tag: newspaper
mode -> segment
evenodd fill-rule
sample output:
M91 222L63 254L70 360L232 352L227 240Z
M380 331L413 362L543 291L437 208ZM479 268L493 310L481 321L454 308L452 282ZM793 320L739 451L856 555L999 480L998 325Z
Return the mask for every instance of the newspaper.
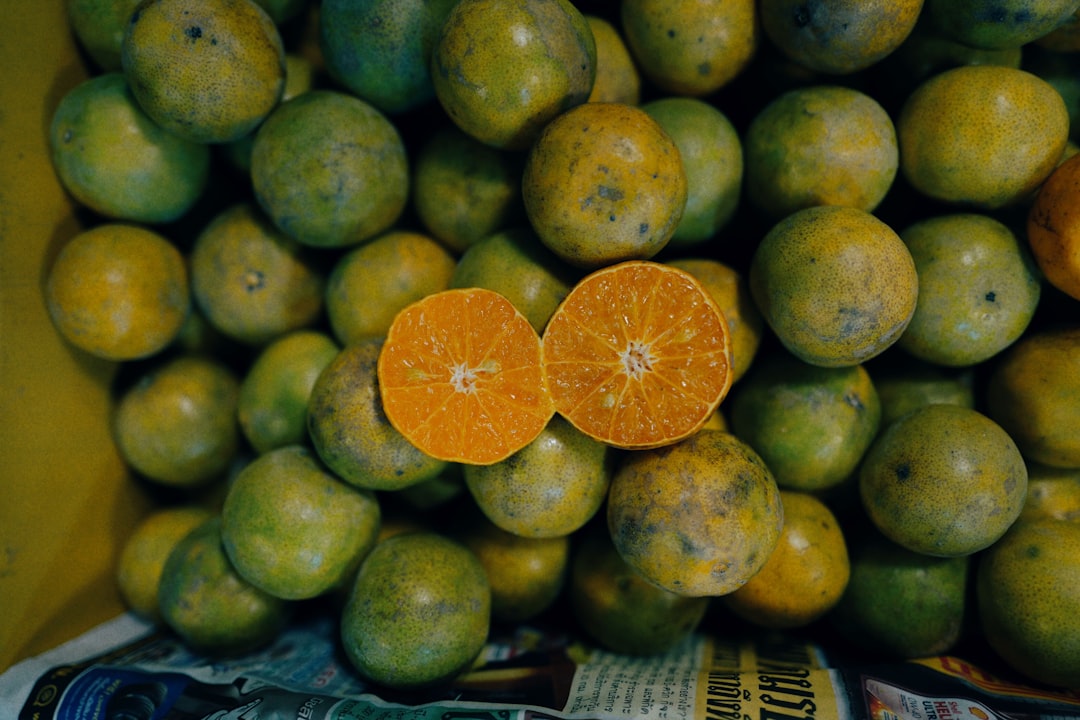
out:
M1080 718L1080 693L1033 687L996 676L958 657L944 656L915 661L851 666L832 661L818 644L782 635L727 639L697 633L665 655L645 658L618 655L591 646L558 631L522 627L492 635L472 669L450 685L405 693L371 686L353 671L341 652L335 622L324 615L299 620L262 651L227 660L199 657L173 636L128 614L121 616L52 651L13 666L0 677L0 719L33 720L486 720L654 718L660 720L1015 720Z

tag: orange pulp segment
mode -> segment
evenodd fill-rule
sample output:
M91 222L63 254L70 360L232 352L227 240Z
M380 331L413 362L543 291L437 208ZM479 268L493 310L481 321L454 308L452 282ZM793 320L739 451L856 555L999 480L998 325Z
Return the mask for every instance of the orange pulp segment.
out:
M693 276L678 268L653 261L636 260L610 265L585 277L572 289L545 326L542 343L547 381L557 411L582 432L609 445L630 449L658 447L686 438L702 427L728 392L732 382L730 337L727 322L714 300Z
M459 288L434 293L401 309L390 327L378 359L377 374L382 403L389 422L421 451L445 461L484 465L503 460L536 438L555 412L545 381L539 335L527 319L501 293L481 288Z

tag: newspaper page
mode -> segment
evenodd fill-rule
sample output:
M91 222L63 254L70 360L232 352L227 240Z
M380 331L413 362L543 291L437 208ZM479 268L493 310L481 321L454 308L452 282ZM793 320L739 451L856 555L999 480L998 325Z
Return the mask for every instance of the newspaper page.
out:
M53 651L18 664L0 676L0 717L35 720L540 720L655 718L659 720L1009 720L1080 718L1080 695L1004 681L963 660L950 656L858 667L834 662L818 645L778 634L732 640L697 634L665 655L641 659L603 651L561 633L524 627L491 638L472 669L448 686L404 693L371 686L353 671L339 649L334 622L322 616L299 622L258 653L227 660L199 657L173 636L126 614Z

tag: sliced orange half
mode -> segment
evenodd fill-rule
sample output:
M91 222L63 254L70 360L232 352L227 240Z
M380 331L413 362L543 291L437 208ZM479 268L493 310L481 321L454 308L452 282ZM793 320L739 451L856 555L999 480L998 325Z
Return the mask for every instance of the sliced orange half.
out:
M502 294L482 288L461 288L434 293L400 310L390 327L377 362L378 385L384 410L390 423L421 451L445 461L482 465L503 460L536 438L555 412L545 381L539 335L527 319Z
M603 268L578 281L545 326L542 342L548 385L557 411L582 432L609 445L631 449L658 447L684 439L703 427L724 397L732 384L731 349L728 326L723 314L706 289L690 274L677 268L653 261L628 261Z

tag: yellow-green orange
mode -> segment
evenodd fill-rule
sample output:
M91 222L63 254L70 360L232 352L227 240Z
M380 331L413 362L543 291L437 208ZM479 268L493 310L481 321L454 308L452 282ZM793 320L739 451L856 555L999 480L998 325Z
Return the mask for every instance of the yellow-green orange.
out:
M839 367L822 367L809 364L785 352L776 351L756 362L733 395L730 406L731 430L755 450L767 464L780 488L815 492L835 487L852 475L880 427L881 404L869 373L862 365Z
M1080 524L1064 520L1046 519L1019 522L998 542L982 554L976 573L976 602L982 631L989 645L1013 668L1036 682L1072 689L1080 686L1080 627L1075 610L1080 604Z
M321 372L338 355L339 347L333 338L320 330L304 329L289 333L270 343L257 354L241 379L237 408L237 417L242 434L258 454L280 447L308 441L307 408L313 387Z
M940 557L966 556L990 546L1008 530L1022 510L1027 489L1028 472L1017 446L1001 426L976 410L954 405L928 405L906 415L885 428L866 453L859 473L859 493L868 518L890 540L914 551Z
M106 222L76 234L63 245L48 271L44 289L44 298L51 322L62 337L76 347L92 355L110 360L127 361L148 357L161 351L178 336L190 312L191 298L187 265L179 250L164 236L140 226Z
M1028 334L1003 353L988 380L985 399L987 413L1009 433L1027 459L1055 467L1080 468L1080 434L1075 431L1080 425L1080 328L1066 326L1046 329Z
M834 75L845 75L870 67L896 50L912 31L923 7L923 0L834 0L830 2L804 2L793 0L762 0L759 10L764 33L781 52L795 62L813 71Z
M773 225L759 244L751 260L748 278L751 292L766 321L785 348L808 363L826 366L855 365L874 357L895 343L911 320L917 301L918 281L912 257L896 231L867 211L852 207L818 206L796 211Z
M361 564L340 621L341 638L346 655L361 675L381 685L396 688L429 686L450 680L468 668L485 644L490 624L491 592L483 565L469 549L448 537L429 532L413 532L393 536L378 543Z
M560 416L553 416L547 425L529 445L502 461L489 465L465 465L463 471L466 485L476 503L486 517L503 530L525 537L540 538L567 535L584 526L600 509L607 494L611 478L610 453L607 446L585 435Z
M698 245L712 238L728 224L738 207L742 189L744 164L743 149L738 132L728 117L715 106L701 99L688 97L663 97L640 106L672 139L679 150L687 180L687 196L683 215L671 238L670 245L674 248Z
M898 341L899 346L915 357L943 366L972 366L991 358L1018 339L1026 329L1036 311L1041 294L1041 278L1027 249L1004 223L988 215L962 213L934 216L908 226L899 233L912 255L918 276L919 292L914 316Z
M384 414L378 387L376 366L383 339L376 338L357 342L343 348L318 377L309 397L308 426L310 439L323 462L346 481L358 487L377 490L396 490L433 478L446 467L446 462L430 457L419 450L393 427Z
M1069 19L1080 5L1076 0L1005 0L990 6L976 0L926 0L925 8L930 24L941 34L971 47L990 49L1018 48L1051 32Z
M261 346L287 333L312 325L323 310L325 277L306 248L276 228L257 206L248 202L240 202L221 211L210 220L197 235L189 257L192 291L195 302L207 320L225 336L255 346Z
M668 264L690 273L706 288L721 310L728 325L732 352L731 374L733 383L743 377L749 369L756 356L763 337L765 322L752 297L746 279L734 268L715 259L704 257L678 257L667 261Z
M898 418L919 407L934 403L952 404L973 408L975 404L974 377L973 370L966 368L957 370L940 366L903 355L894 355L888 358L889 362L873 364L870 369L871 377L880 399L882 409L881 428L885 427Z
M274 22L254 0L143 0L129 17L121 47L121 66L135 97L146 113L165 129L195 142L216 143L233 141L256 128L278 104L285 85L284 44Z
M178 542L190 532L212 518L212 512L203 506L186 504L156 508L144 517L125 540L117 564L117 585L126 606L135 613L153 621L160 620L158 601L158 591L164 567L169 555Z
M620 4L620 19L626 43L642 73L661 90L674 95L705 96L726 86L744 70L756 54L760 43L760 29L757 3L752 0L709 0L702 2L659 0L627 0Z
M113 432L121 455L134 470L154 482L169 486L188 488L203 485L221 477L231 463L238 448L240 435L236 418L239 389L239 382L233 370L220 359L193 355L180 355L144 371L119 397L113 411Z
M53 114L49 135L52 164L64 186L80 204L107 217L142 223L163 223L179 219L199 199L207 185L211 153L207 146L186 140L164 129L145 114L137 103L121 73L112 72L89 78L64 95Z
M452 121L470 135L494 147L523 150L529 146L543 126L564 111L586 101L594 83L596 68L596 45L585 17L567 0L461 0L450 11L436 39L431 58L431 74L437 99Z
M1047 517L1076 522L1080 521L1080 468L1068 469L1056 468L1029 461L1027 465L1028 471L1028 491L1022 511L1018 521Z
M458 288L481 287L496 291L508 299L529 321L537 332L542 332L550 316L569 291L578 275L577 271L566 263L542 243L531 228L526 225L500 231L481 239L467 249L459 258L450 279L449 286Z
M783 511L778 488L770 470L751 447L730 433L714 430L702 430L683 441L657 449L639 451L625 456L612 477L606 512L607 525L616 549L627 563L654 585L684 596L722 595L737 589L759 571L778 542L783 522Z
M682 217L688 196L687 177L678 147L658 123L640 108L619 103L585 103L563 113L545 126L528 154L522 180L523 198L528 219L543 242L565 261L578 266L594 268L624 260L652 258L669 243Z
M782 490L781 497L784 513L784 523L778 544L760 571L745 584L723 597L724 606L737 615L759 626L776 629L803 627L824 616L840 599L847 585L850 574L850 564L845 536L832 511L823 501L807 493Z
M356 488L340 480L321 463L309 448L303 445L288 445L264 453L245 465L231 481L222 509L221 537L224 549L237 573L253 585L274 596L289 600L307 599L322 595L349 581L362 560L375 544L380 524L380 506L373 492Z
M599 529L586 533L574 547L567 591L573 614L586 634L602 647L613 652L637 656L658 655L670 650L691 635L700 625L709 607L710 597L688 597L661 588L646 580L619 555L607 534Z
M964 204L983 209L1001 208L1023 201L1053 171L1066 147L1069 130L1068 111L1060 94L1048 82L1026 71L1006 66L959 66L934 75L918 86L906 99L896 120L900 154L900 172L915 189L931 198L949 203Z
M355 96L333 89L314 89L278 106L257 131L251 153L251 179L256 199L277 227L304 245L337 248L358 244L387 230L398 219L408 202L409 170L403 140L394 124L373 106Z
M488 235L524 221L520 182L523 162L521 154L489 146L451 124L438 127L416 150L412 178L412 204L419 220L428 231L453 251L461 252Z
M790 90L774 98L752 118L745 135L745 193L748 200L775 221L799 209L817 205L843 205L870 211L875 210L891 187L898 171L899 153L895 128L889 114L872 96L852 88L836 85L811 85Z
M325 302L328 320L335 336L344 345L364 339L385 337L398 311L425 296L448 288L456 266L456 259L445 247L426 234L407 230L391 230L350 250L336 261L328 278Z
M291 614L291 604L259 589L242 578L231 565L222 545L220 516L215 516L192 531L179 541L170 554L163 570L158 599L162 619L192 650L211 656L239 656L263 646L278 636L287 623Z
M589 102L622 102L632 105L638 105L641 97L641 76L627 47L621 33L608 19L595 15L586 15L585 18L589 25L596 47L596 70L594 83L588 98Z
M68 23L83 49L102 72L117 71L121 69L121 49L124 32L132 12L141 0L65 0Z

